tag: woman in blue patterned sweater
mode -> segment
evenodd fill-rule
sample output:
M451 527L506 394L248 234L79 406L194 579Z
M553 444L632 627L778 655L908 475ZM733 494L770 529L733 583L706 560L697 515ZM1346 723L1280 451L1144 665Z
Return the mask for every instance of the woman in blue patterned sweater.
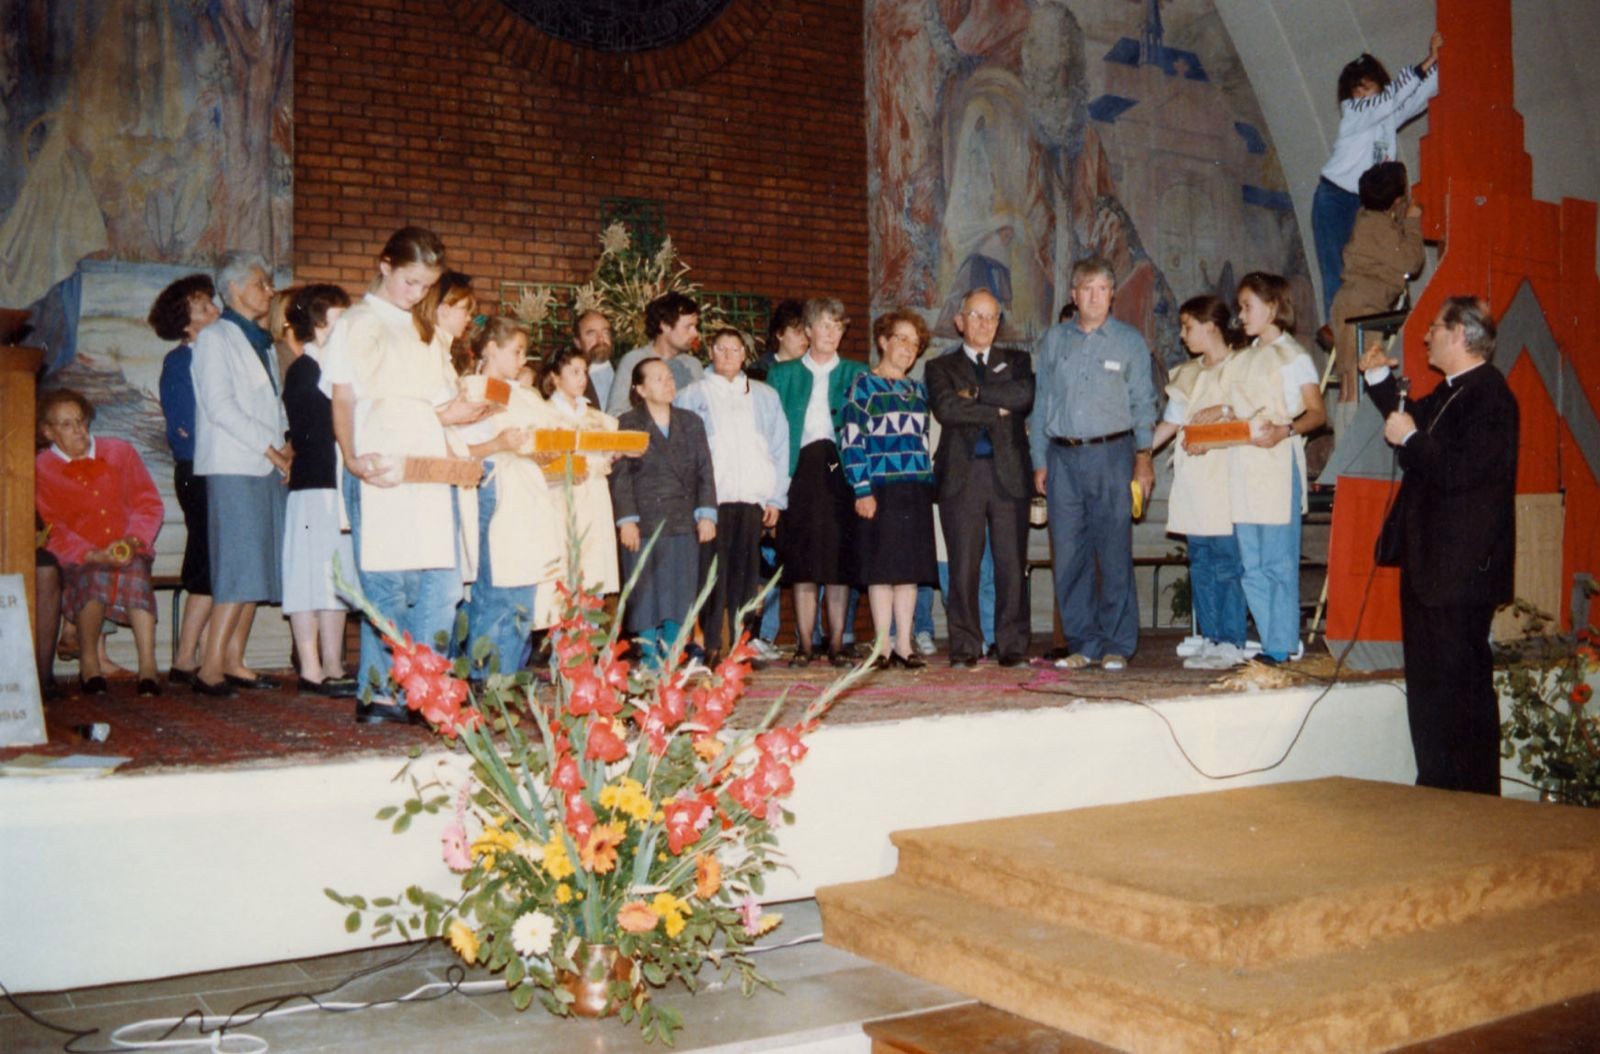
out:
M921 317L902 308L878 318L873 330L882 357L874 370L855 379L841 414L841 454L847 480L855 494L858 581L866 586L876 634L881 646L894 628L893 648L882 662L898 668L919 669L926 663L911 645L912 624L918 586L937 582L932 510L934 489L928 438L929 406L926 386L906 376L928 343L929 331Z

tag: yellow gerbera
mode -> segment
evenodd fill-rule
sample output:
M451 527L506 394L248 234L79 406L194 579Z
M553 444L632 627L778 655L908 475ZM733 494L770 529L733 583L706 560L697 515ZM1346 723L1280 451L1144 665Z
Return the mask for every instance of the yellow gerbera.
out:
M469 964L476 962L479 950L479 941L474 930L459 917L451 920L447 930L448 941L453 949Z
M653 804L638 781L627 777L623 777L617 781L603 788L599 798L601 806L626 815L635 822L646 822L656 810Z
M498 818L490 825L485 827L483 831L470 847L473 857L482 859L486 869L493 869L499 854L513 852L521 840L516 834L503 830L500 825L504 822L503 818Z
M566 850L564 830L558 825L554 830L550 841L545 845L542 864L547 874L554 880L558 882L574 874L576 870Z
M556 887L554 896L557 904L566 904L572 901L573 897L573 892L570 886L565 883L561 883Z
M661 918L665 934L670 938L676 937L685 927L685 917L689 910L689 905L683 900L664 890L655 896L650 905L652 911Z

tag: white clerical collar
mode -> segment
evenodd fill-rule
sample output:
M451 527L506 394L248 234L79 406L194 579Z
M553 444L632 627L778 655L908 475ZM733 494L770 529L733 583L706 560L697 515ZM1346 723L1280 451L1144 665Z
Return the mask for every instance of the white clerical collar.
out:
M1466 368L1446 377L1446 381L1447 385L1453 387L1466 374L1487 364L1487 360L1479 360L1474 364Z
M63 451L58 445L52 443L49 448L52 452L62 460L70 462L74 459ZM96 455L96 447L95 438L91 435L88 449L82 459L93 459Z

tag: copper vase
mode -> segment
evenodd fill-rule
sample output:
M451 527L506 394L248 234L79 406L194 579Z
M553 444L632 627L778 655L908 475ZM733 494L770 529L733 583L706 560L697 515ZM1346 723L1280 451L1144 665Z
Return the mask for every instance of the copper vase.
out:
M630 984L633 966L632 960L621 955L615 946L582 944L574 957L577 972L561 970L558 980L561 986L574 997L570 1006L573 1014L580 1017L597 1018L611 1016L618 1011L622 1002L612 992L613 983Z

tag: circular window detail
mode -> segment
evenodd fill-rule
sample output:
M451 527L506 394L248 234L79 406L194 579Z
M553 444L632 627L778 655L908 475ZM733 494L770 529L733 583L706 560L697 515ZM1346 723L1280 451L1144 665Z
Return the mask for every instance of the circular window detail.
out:
M546 34L576 46L608 53L635 53L665 47L685 41L703 29L729 6L730 0L500 0L506 7Z

